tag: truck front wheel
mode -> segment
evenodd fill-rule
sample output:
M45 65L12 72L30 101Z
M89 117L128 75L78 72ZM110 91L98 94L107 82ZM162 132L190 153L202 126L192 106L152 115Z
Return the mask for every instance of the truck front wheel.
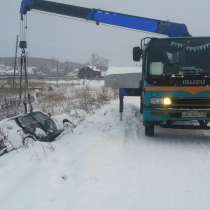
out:
M154 136L154 124L150 122L145 122L145 136L152 137Z

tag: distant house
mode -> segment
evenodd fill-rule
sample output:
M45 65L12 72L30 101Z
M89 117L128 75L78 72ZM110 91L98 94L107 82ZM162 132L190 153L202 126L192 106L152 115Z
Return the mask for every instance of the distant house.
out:
M101 71L94 69L88 66L83 66L85 67L80 68L78 72L78 78L83 79L93 79L100 78L101 76Z

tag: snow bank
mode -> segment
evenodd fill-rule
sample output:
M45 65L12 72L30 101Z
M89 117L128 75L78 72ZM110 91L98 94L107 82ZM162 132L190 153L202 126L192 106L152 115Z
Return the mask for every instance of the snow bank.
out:
M116 101L100 110L95 115L88 117L73 133L67 133L56 142L49 144L38 143L28 149L21 150L11 153L0 158L0 201L2 210L56 210L60 209L65 210L71 209L76 210L126 210L130 209L135 210L143 209L152 210L186 210L209 209L210 177L209 168L210 152L210 136L209 132L158 129L156 138L145 138L142 123L142 119L139 115L139 99L128 99L126 104L123 123L119 121L118 102Z

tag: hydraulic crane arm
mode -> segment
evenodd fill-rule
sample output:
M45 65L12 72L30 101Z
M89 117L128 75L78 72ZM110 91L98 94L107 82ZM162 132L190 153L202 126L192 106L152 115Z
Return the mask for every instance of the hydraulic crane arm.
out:
M190 35L185 24L159 20L148 18L135 16L107 11L98 9L94 9L76 6L60 3L48 1L40 0L22 0L20 11L21 15L25 15L29 11L33 9L46 12L52 13L84 19L98 23L96 24L102 23L117 26L123 27L129 29L139 30L143 31L156 33L166 35L170 37L185 37Z

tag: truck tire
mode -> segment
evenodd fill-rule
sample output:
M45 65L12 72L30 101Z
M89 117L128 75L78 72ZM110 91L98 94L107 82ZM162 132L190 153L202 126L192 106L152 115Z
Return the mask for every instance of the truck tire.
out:
M150 122L145 122L145 136L150 137L154 137L154 124Z
M205 128L207 128L209 121L207 120L200 120L198 121L200 125L200 127Z

